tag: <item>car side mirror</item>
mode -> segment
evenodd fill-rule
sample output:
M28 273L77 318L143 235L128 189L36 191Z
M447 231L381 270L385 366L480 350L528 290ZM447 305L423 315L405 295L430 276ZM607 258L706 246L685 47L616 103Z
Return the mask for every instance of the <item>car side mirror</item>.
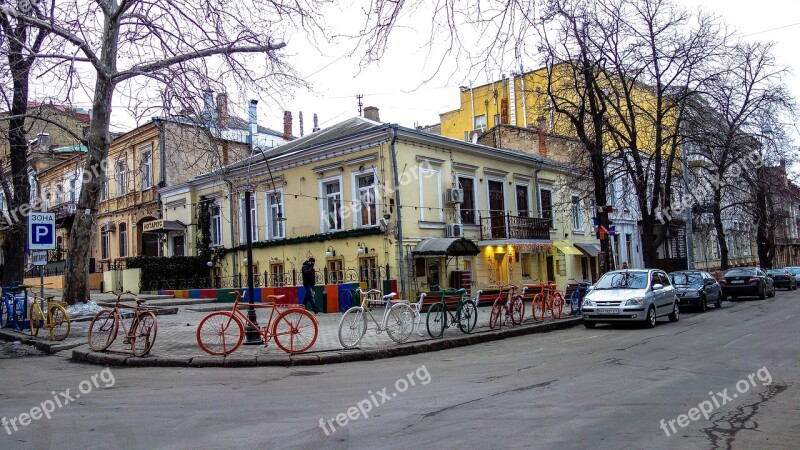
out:
M716 283L716 281L714 280L708 279L706 280L705 281L705 285L712 285Z
M659 283L655 284L652 287L653 290L660 290L664 288L665 287L661 284L657 284Z

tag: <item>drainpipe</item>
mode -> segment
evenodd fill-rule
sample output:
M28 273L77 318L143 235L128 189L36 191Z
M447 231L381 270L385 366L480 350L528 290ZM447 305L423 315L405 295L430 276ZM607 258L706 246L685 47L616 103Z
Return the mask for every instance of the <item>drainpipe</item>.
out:
M541 216L541 201L539 191L539 183L538 174L542 169L542 163L537 161L536 166L536 170L534 171L534 175L535 205Z
M397 139L398 129L396 123L389 126L392 133L392 137L390 143L390 151L394 182L394 192L396 211L396 217L397 239L396 237L399 268L401 298L406 298L405 277L405 273L403 253L403 238L400 193L398 166L395 145Z

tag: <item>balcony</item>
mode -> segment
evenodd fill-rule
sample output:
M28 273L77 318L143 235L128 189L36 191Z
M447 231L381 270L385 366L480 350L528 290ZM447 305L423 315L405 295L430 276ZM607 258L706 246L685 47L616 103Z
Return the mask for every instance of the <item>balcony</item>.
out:
M68 227L72 222L74 218L77 207L77 201L65 201L49 208L48 212L55 213L56 226L61 227Z
M142 191L137 191L129 192L123 195L108 199L101 202L101 213L105 213L112 212L141 205L146 203L155 202L157 199L157 188L153 187Z
M495 214L488 217L484 217L480 218L480 241L495 240L525 240L550 241L550 219L515 216L508 214Z

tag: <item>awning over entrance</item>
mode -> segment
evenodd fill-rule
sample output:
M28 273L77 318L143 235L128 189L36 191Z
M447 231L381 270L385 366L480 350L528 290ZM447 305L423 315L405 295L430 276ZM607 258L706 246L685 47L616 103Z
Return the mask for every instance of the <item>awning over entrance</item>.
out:
M480 254L480 250L474 242L465 238L430 238L422 241L416 245L412 252L415 255L465 256L474 256Z
M557 248L561 252L566 255L582 256L583 254L582 252L573 246L570 242L564 241L554 241L553 243Z
M163 233L171 231L185 231L187 227L182 222L178 221L173 221L160 219L148 222L144 222L142 225L142 233Z
M601 247L597 244L588 244L576 243L573 245L583 251L586 255L592 257L596 257L601 251Z

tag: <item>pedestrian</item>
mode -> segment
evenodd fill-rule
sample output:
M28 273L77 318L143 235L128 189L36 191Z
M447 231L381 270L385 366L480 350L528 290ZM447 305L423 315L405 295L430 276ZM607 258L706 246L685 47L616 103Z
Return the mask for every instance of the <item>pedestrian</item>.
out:
M623 262L622 265L622 270L627 270L628 268L628 264L627 262Z
M315 266L315 258L309 257L303 264L301 270L303 285L305 289L305 294L303 304L307 309L309 301L311 303L314 313L318 314L318 309L314 299L315 271L314 264Z

